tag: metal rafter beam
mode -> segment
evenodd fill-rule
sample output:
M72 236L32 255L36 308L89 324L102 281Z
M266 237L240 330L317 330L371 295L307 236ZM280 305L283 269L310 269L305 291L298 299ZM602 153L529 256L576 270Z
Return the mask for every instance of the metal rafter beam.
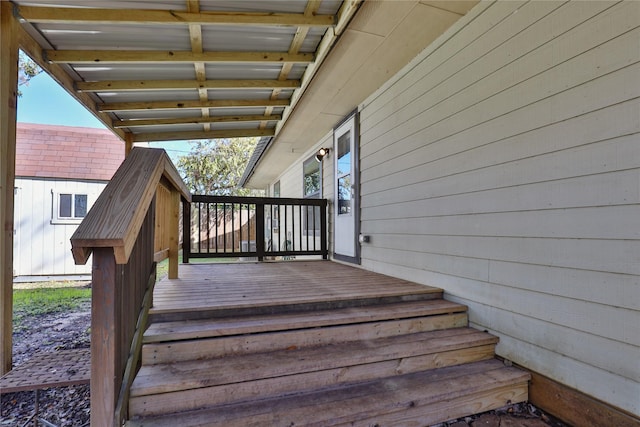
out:
M202 131L168 132L140 133L133 135L133 142L163 141L182 140L205 139L232 138L245 137L255 137L274 136L274 129L253 129L239 130L236 129L232 130Z
M213 116L209 117L177 118L151 119L133 119L114 121L114 128L144 127L162 125L187 124L221 123L238 122L276 121L281 119L282 115L272 115L268 116L264 115L249 115L245 116Z
M335 25L336 19L334 15L316 15L308 16L304 14L286 13L262 13L207 11L201 12L166 10L116 9L70 8L54 7L20 6L17 14L22 18L32 23L83 24L173 25L185 25L189 24L202 25L247 25L328 27Z
M152 90L211 89L272 89L276 88L283 89L294 89L300 86L300 80L207 80L203 81L191 80L140 80L122 81L117 80L113 81L80 82L76 83L76 89L81 92L96 92L107 91L111 92L134 91Z
M285 52L204 52L199 53L190 51L168 51L106 50L45 50L45 57L51 63L93 64L100 63L159 63L230 62L281 63L312 63L315 55L309 53L290 54Z
M128 102L100 104L97 107L100 112L106 112L165 109L191 109L214 108L258 107L265 107L269 106L282 107L289 105L289 100L210 100L208 101L164 101L142 102Z

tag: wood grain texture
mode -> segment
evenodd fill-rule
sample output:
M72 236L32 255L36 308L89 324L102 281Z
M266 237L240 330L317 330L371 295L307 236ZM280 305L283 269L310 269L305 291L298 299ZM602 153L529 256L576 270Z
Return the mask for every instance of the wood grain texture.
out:
M0 146L0 198L2 207L0 211L0 341L0 375L10 371L12 367L12 351L13 271L14 194L16 141L16 129L18 70L18 43L16 33L18 26L13 15L11 3L3 2L0 6Z
M188 51L151 51L109 50L46 50L47 59L54 63L70 63L77 64L98 62L103 63L121 63L138 62L161 63L226 62L244 62L283 63L287 62L300 63L309 63L314 61L314 54L308 53L291 54L280 52L217 52L211 51L199 53Z
M273 371L260 378L243 381L236 380L232 383L215 385L215 381L204 386L177 391L168 391L158 394L134 396L131 400L130 407L133 416L140 415L148 416L157 414L192 410L213 405L227 404L231 402L271 395L285 394L295 392L316 390L321 388L338 386L344 384L403 374L485 360L493 358L493 345L483 345L474 347L446 350L431 349L431 353L427 354L394 358L386 360L379 356L378 361L362 364L348 362L343 366L333 368L321 365L324 356L335 355L331 349L325 353L319 352L315 361L316 369L310 369L287 365L290 368L303 370L296 373L289 371L284 375L272 376ZM218 368L227 365L223 363L217 365L215 371L219 372ZM290 356L299 357L294 350ZM143 387L135 392L146 392ZM241 372L246 372L246 366L241 368ZM180 382L180 387L187 385ZM170 385L165 383L163 389ZM144 386L142 377L140 384Z
M142 423L130 422L131 427L145 425L168 426L177 424L195 426L224 426L305 425L313 426L330 425L373 425L380 419L382 425L414 425L418 422L428 425L454 418L462 411L478 412L505 405L509 401L519 401L526 399L528 374L504 367L500 362L492 360L361 383L324 392L296 395L283 398L231 405L220 411L196 411L191 413L147 419Z
M125 160L85 218L71 238L73 252L77 263L84 263L91 247L112 247L117 257L117 263L125 264L132 249L148 208L155 195L157 186L162 176L166 177L183 197L190 199L190 195L164 150L135 148Z
M180 363L171 363L144 366L137 377L132 395L144 395L256 380L262 378L277 377L312 371L367 364L381 361L406 358L464 348L497 344L497 338L485 333L465 328L453 328L445 330L391 336L353 341L335 342L340 345L320 346L289 346L268 353L260 351L243 354L228 358L219 358L214 355L207 359L198 358ZM491 358L494 352L491 348L486 357Z
M170 25L185 25L189 24L202 25L239 25L248 24L270 26L294 26L329 27L334 24L335 17L332 15L284 13L265 13L210 11L205 12L169 10L108 9L90 8L84 9L59 7L55 9L45 7L29 6L20 6L17 14L33 22L44 23L67 23L90 22L94 24L112 24L147 25L151 24Z
M121 312L120 308L121 288L120 271L112 251L107 248L98 248L94 250L92 273L91 354L91 423L97 425L105 425L106 420L112 420L118 397L117 393L120 387L121 381L119 346L120 342Z
M529 393L530 401L539 408L561 419L565 422L576 426L587 425L595 427L607 427L611 426L628 427L640 427L640 418L634 416L596 399L575 389L570 388L542 375L532 372Z
M288 330L308 328L339 324L345 324L369 322L392 318L397 319L443 314L462 313L466 311L466 307L462 305L443 300L424 301L390 304L368 307L366 311L355 308L348 308L326 311L256 316L244 316L240 318L221 318L217 319L165 322L151 324L145 333L145 343L234 335L249 333Z
M262 307L278 307L295 311L296 307L312 304L341 304L345 300L369 300L383 298L437 299L442 295L439 289L410 282L331 262L320 261L288 262L286 263L195 264L182 264L180 278L176 280L164 280L157 284L154 296L154 305L151 311L152 317L164 314L176 313L188 318L190 313L220 311L219 318L225 311L238 313L243 309L258 310Z

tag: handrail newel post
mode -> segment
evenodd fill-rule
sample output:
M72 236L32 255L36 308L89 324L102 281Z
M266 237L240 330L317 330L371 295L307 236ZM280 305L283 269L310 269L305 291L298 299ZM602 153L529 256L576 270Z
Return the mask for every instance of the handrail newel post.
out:
M117 339L119 326L119 314L117 301L120 301L119 293L122 287L118 285L121 271L117 265L112 248L94 248L93 253L92 269L91 358L91 425L99 425L106 420L111 420L118 397L117 393L119 389L118 350Z
M169 279L178 279L179 233L179 221L180 199L180 193L174 189L171 192L170 203L164 208L169 211L167 216L169 224L168 223L169 233L169 264L168 275Z
M184 198L182 198L182 203L183 211L182 218L183 232L182 255L182 262L188 264L190 259L191 247L191 203Z
M169 258L169 277L177 278L178 268L180 195L189 204L191 196L175 168L163 150L153 149L133 148L71 238L73 256L77 264L85 264L92 253L91 386L91 426L120 426L127 417L128 395L137 367L145 319L152 302L153 285L155 281L155 262Z

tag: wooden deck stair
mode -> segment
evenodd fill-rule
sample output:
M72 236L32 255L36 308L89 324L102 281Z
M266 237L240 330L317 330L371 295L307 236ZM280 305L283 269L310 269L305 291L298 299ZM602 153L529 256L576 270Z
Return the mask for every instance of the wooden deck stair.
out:
M344 298L334 302L306 307L305 311L294 305L259 306L254 313L244 309L239 317L228 309L194 316L185 311L183 321L175 311L165 321L152 323L145 335L141 368L133 384L129 403L130 419L127 426L322 426L335 425L424 426L526 400L529 375L493 359L497 337L467 327L467 307L441 299L441 293L430 292L375 299ZM163 319L163 313L155 312L155 319Z

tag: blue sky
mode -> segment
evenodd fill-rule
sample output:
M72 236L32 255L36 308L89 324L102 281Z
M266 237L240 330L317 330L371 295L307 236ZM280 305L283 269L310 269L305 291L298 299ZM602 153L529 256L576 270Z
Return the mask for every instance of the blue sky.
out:
M28 85L19 86L22 96L18 99L17 122L23 122L45 124L100 128L105 129L105 126L56 83L50 76L43 72L31 80ZM152 142L149 146L166 149L174 163L179 156L187 153L191 145L185 141L170 141L168 142Z

